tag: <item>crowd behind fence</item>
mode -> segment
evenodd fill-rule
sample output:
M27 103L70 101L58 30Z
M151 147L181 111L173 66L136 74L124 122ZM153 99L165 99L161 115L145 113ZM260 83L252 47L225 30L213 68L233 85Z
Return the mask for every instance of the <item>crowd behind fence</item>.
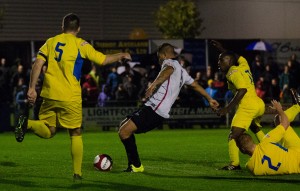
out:
M135 65L129 62L119 63L119 62L106 67L101 67L91 64L90 70L82 75L81 79L83 107L137 107L145 101L144 94L149 84L153 81L160 71L160 67L157 62L147 65ZM284 105L292 102L289 92L290 88L300 89L300 65L296 54L292 54L284 65L278 65L270 56L264 64L264 60L259 53L249 64L251 68L257 95L263 99L267 104L273 99L281 101ZM0 68L0 131L10 131L17 122L10 119L13 113L13 119L17 119L20 114L24 114L27 103L26 96L27 86L29 82L31 67L27 67L20 59L16 59L13 64L7 64L5 57L2 57ZM233 96L232 92L228 91L225 76L218 71L213 71L211 66L207 66L204 71L193 68L191 64L185 59L184 55L179 55L178 59L180 63L195 80L215 99L219 100L222 105L228 102ZM174 105L175 108L204 108L209 105L204 99L186 86L184 86L181 91ZM42 98L38 97L37 102L33 108L33 118L38 119L38 113ZM42 85L44 73L47 69L47 65L45 65L42 70L37 87L37 92L40 93ZM180 119L186 123L190 123L191 119Z

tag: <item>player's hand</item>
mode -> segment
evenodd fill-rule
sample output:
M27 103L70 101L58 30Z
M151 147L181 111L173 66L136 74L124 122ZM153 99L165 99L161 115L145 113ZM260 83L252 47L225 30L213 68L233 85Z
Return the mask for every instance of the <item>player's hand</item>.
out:
M35 89L33 88L29 88L27 93L27 97L30 105L33 105L35 102L37 97L37 93Z
M222 44L219 42L215 40L211 40L210 43L211 44L220 51L222 52L226 51Z
M212 99L210 100L208 100L211 108L214 110L212 111L217 111L219 106L219 104L216 100Z
M157 89L155 85L151 84L148 88L145 93L145 98L147 99L153 95L153 94Z
M121 63L124 63L132 60L131 55L128 53L123 53Z
M271 100L272 106L269 106L270 108L276 110L278 112L283 112L282 106L281 106L280 102L279 102L275 100Z

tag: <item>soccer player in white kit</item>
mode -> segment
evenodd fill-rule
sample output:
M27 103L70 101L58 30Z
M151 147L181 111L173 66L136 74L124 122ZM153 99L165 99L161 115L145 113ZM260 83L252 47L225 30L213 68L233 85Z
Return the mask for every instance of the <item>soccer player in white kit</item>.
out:
M186 71L179 63L176 59L177 54L175 53L174 48L171 44L165 43L158 48L157 56L161 65L161 71L153 82L146 91L145 96L148 100L141 108L134 112L121 122L119 132L119 136L126 150L128 161L128 167L124 172L143 172L144 168L139 158L134 134L145 133L161 125L164 119L169 117L169 112L179 93L183 85L186 84L206 98L210 105L215 111L218 108L219 104L216 100L212 99L206 92Z

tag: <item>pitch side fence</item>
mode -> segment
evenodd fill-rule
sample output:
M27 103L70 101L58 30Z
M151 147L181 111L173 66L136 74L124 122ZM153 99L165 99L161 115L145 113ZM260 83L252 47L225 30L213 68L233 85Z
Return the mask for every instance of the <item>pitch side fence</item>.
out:
M197 108L187 107L172 107L170 114L170 118L165 120L165 124L171 128L190 128L193 126L197 125L201 127L215 128L222 127L229 127L232 118L235 112L233 111L222 117L219 116L208 107L201 107ZM118 127L121 121L129 114L135 111L139 107L135 106L119 106L115 106L99 107L87 107L83 108L83 127L93 127L97 126L102 127ZM267 125L271 125L275 116L275 112L269 106L267 103L265 113L261 120L262 124ZM300 125L299 115L293 123ZM287 108L292 105L288 104L282 107Z

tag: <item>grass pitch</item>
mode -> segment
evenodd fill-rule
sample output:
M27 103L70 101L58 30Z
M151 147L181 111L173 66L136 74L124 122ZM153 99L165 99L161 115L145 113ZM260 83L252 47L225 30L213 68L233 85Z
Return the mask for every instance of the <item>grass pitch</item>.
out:
M45 140L40 138L31 133L26 134L23 143L17 143L12 132L0 134L0 190L14 191L39 190L47 191L70 190L116 190L145 191L198 190L213 191L220 190L224 191L228 190L232 191L261 190L267 191L300 190L300 175L269 176L257 177L250 174L244 167L247 156L240 154L243 171L222 171L217 169L227 164L229 160L228 154L227 140L229 129L192 129L190 130L155 130L146 134L136 135L136 139L141 160L145 168L145 173L125 173L121 171L127 167L125 151L116 132L104 132L100 131L94 132L84 132L83 137L84 145L83 174L84 180L80 183L73 183L70 150L70 140L67 132L61 131L53 139ZM93 160L96 154L105 153L111 156L114 162L112 171L108 172L96 171L93 167ZM296 128L298 135L300 131Z

